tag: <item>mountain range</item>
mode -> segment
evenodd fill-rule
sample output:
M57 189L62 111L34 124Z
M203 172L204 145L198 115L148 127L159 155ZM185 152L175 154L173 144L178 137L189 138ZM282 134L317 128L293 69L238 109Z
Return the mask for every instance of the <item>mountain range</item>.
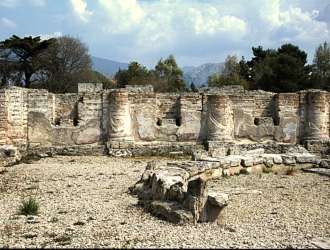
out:
M208 63L198 66L188 66L182 67L183 73L183 79L189 87L192 82L197 86L206 85L209 76L215 73L221 73L224 67L224 63ZM112 78L119 69L128 69L128 63L119 62L107 59L92 56L92 63L93 69L111 78Z

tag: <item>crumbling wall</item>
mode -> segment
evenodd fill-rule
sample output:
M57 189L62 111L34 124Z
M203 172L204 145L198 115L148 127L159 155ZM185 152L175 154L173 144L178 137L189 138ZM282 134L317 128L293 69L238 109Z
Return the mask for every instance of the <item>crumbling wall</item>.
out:
M239 143L250 143L271 142L295 144L310 140L318 141L329 141L330 119L329 103L330 96L328 92L316 90L308 90L295 93L282 93L276 94L263 91L245 91L239 88L224 90L209 90L198 93L154 93L151 86L143 87L133 87L116 90L102 90L102 84L91 84L85 83L78 86L79 93L69 94L54 94L44 90L23 89L14 87L0 90L0 145L13 145L21 148L70 147L105 145L122 149L126 147L134 148L133 152L144 152L148 144L154 149L166 145L171 149L175 143L185 146L200 144L207 142L208 149L219 148L224 142ZM225 150L220 152L226 154Z
M6 144L13 145L22 150L26 149L27 143L27 123L28 93L29 92L25 89L13 87L6 90L5 93L7 117L6 135L7 139Z
M0 145L5 145L7 140L7 106L5 93L6 93L4 89L0 89Z
M55 112L56 103L55 102L55 95L50 93L45 90L29 90L28 95L28 110L27 108L28 118L27 128L28 132L28 143L30 147L41 146L49 146L53 145L51 123L54 123L55 117L56 117Z
M150 93L131 93L129 96L130 105L131 111L130 109L132 120L132 135L135 141L153 141L159 139L158 134L159 128L162 124L160 112L159 108L159 104L157 102L156 94L152 92Z
M202 141L206 139L207 135L206 113L203 109L203 102L205 98L203 95L197 94L192 94L184 94L180 96L179 103L179 112L178 117L176 122L179 128L177 132L178 140L181 141Z

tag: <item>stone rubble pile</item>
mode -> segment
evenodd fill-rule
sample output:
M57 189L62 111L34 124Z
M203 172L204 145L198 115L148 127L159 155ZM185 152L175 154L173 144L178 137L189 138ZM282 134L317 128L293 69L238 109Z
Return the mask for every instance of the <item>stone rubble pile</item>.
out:
M192 176L197 173L195 169L190 169L189 165L184 168L169 165L167 166L159 166L154 162L149 162L146 169L141 178L130 190L132 193L137 195L139 199L139 204L144 206L148 211L157 216L172 222L181 224L184 223L211 222L216 220L222 209L227 205L228 195L208 192L207 181L205 178L199 178L191 179Z
M314 167L319 165L321 161L318 156L305 152L291 151L285 154L267 154L261 149L256 149L251 151L247 151L244 155L231 155L220 157L212 157L204 152L195 153L192 161L171 161L161 165L156 162L149 162L141 178L134 186L130 188L131 193L138 196L139 202L146 210L155 215L166 220L176 223L186 223L209 222L216 221L221 211L227 204L229 197L228 193L223 193L208 191L207 182L216 178L241 174L250 174L266 172L278 172L287 170L290 168L297 168L302 169Z
M18 149L15 147L11 145L3 145L5 146L0 146L0 168L16 164L17 163L21 160L22 157Z

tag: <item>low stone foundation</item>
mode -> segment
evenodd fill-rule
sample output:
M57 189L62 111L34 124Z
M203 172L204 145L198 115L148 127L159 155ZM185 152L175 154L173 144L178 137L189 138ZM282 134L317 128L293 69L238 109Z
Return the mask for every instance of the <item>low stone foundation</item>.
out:
M160 156L191 155L194 151L199 150L203 150L204 146L201 144L196 144L196 142L150 142L138 143L123 141L125 142L117 141L113 141L109 143L108 142L107 146L110 156L120 157L141 156Z
M99 145L96 144L92 145L87 145L65 146L43 147L28 148L27 153L28 156L46 157L50 157L56 155L78 156L89 155L95 156L102 155L107 155L108 153L107 147L104 145Z

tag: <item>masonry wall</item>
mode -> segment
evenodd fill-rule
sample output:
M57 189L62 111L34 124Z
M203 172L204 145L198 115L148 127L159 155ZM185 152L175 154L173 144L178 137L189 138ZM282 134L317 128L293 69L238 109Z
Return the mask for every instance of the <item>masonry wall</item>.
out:
M5 93L6 93L4 89L0 89L0 145L5 145L7 140L7 108L6 97Z
M12 88L5 91L6 115L6 144L10 144L15 146L21 149L25 149L28 143L27 138L27 125L28 95L28 90L19 88Z
M0 90L0 145L8 144L18 146L23 149L27 147L31 148L76 146L89 145L104 145L110 141L129 141L135 144L160 142L165 143L185 142L196 143L201 143L207 140L230 140L241 143L274 141L294 144L302 142L307 139L329 139L330 123L330 117L329 106L330 96L328 92L314 91L303 91L295 93L282 93L278 94L261 91L225 91L175 94L171 93L154 93L151 88L145 89L133 88L123 89L120 93L116 90L104 90L97 84L90 86L86 83L80 88L80 92L73 94L55 94L42 90L11 88ZM220 105L216 110L216 119L220 119L220 123L215 122L211 129L209 120L213 106L208 102L212 99ZM114 119L113 115L125 122L125 134L121 133L121 128L117 126L115 136L113 134ZM124 97L128 98L122 106L114 107L115 98ZM218 127L227 133L224 137L221 131L217 131ZM128 114L121 114L125 109ZM211 130L215 136L210 136ZM118 120L117 125L122 121Z

